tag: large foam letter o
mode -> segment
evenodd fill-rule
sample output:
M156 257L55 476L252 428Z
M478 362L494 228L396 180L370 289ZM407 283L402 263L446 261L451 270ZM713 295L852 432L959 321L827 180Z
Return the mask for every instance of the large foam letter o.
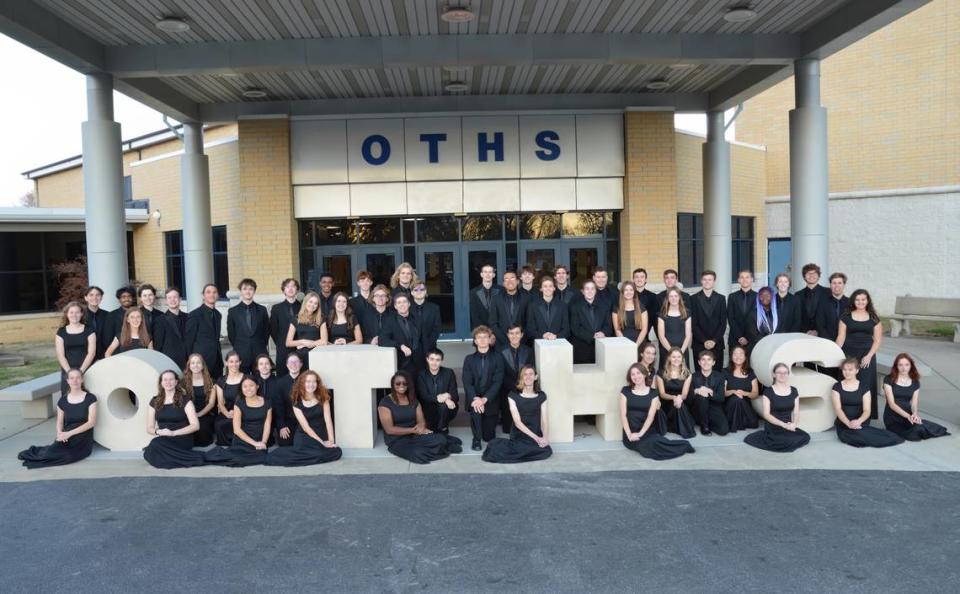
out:
M84 377L84 383L87 390L98 397L97 423L94 429L94 438L97 443L113 451L138 451L148 444L151 438L145 431L148 401L156 394L159 376L164 371L170 369L181 375L181 371L169 357L157 351L145 349L137 349L98 361L88 369ZM136 395L136 404L131 403L127 391Z

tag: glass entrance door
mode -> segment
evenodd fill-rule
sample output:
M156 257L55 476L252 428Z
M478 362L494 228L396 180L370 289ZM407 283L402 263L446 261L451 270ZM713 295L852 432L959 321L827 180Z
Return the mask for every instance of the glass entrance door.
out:
M391 277L397 267L401 262L401 248L392 246L382 247L363 247L356 250L354 263L355 273L365 269L373 275L374 285L383 284L389 288ZM350 295L355 289L355 279L351 279Z
M602 262L601 243L594 244L586 244L568 248L567 253L568 258L567 263L569 267L570 277L570 285L579 290L583 282L591 277L593 268Z
M556 266L563 263L562 250L556 242L521 242L519 264L521 266L528 264L534 268L537 279L544 275L552 275Z
M454 245L433 245L421 248L419 256L417 269L427 289L428 300L438 305L440 310L441 324L441 337L452 337L457 335L457 313L456 309L458 272L459 267L457 264L458 246Z
M317 248L314 258L314 267L307 270L304 291L310 290L320 292L319 285L320 274L329 273L333 275L334 281L333 292L343 291L347 292L351 291L353 280L353 257L350 250L339 248Z

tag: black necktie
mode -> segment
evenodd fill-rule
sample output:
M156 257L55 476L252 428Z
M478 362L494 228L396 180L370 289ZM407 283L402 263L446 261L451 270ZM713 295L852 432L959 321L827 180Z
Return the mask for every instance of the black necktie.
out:
M253 332L252 308L251 305L245 306L246 312L246 321L249 333L252 334Z
M519 353L518 349L512 349L513 353L513 356L514 368L518 370L519 368Z
M513 322L515 318L515 297L508 296L509 308L510 318L510 322Z
M90 317L89 315L94 332L98 331L97 330L97 322L96 317L97 319L96 313L89 310L87 311L90 311Z
M836 315L839 319L841 306L841 302L839 299L835 299L835 305Z

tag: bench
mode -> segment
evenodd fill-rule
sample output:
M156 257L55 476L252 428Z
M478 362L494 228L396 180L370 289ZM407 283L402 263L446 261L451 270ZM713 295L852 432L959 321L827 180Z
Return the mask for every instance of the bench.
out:
M896 297L895 313L890 316L891 326L891 337L898 337L902 330L907 336L911 335L910 322L915 320L920 321L946 322L954 324L954 331L953 342L960 342L960 299L915 297L908 296Z
M61 376L60 372L54 372L49 374L0 390L0 402L21 402L21 414L23 419L46 419L53 416L54 410L53 396L59 394Z

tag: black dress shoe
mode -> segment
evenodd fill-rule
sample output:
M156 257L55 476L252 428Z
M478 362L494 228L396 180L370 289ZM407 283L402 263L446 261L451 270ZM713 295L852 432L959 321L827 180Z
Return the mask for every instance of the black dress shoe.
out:
M475 438L472 442L472 450L476 451L480 451L482 449L481 440Z
M712 434L712 432L709 428L705 427L701 429L701 434L705 436L713 435Z

